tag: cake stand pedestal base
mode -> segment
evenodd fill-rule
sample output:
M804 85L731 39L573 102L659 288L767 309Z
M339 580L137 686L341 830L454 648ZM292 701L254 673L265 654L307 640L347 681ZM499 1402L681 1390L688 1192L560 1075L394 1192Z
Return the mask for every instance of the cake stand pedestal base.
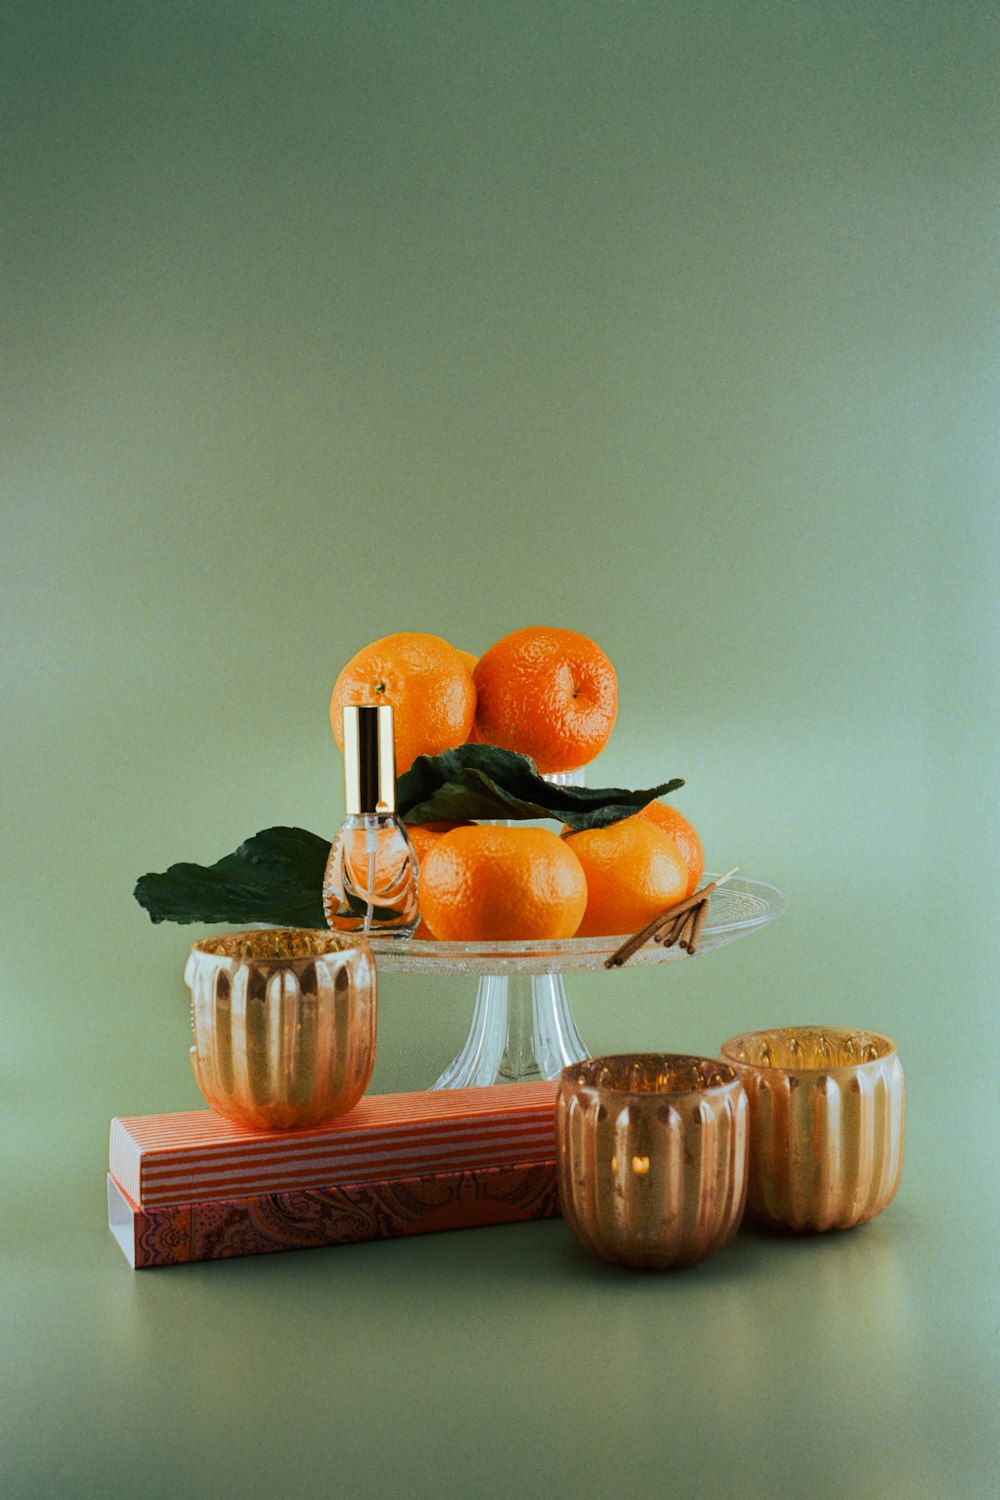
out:
M471 1027L461 1052L432 1086L436 1088L461 1088L512 1082L556 1079L564 1068L591 1055L578 1034L561 973L489 975L479 977Z

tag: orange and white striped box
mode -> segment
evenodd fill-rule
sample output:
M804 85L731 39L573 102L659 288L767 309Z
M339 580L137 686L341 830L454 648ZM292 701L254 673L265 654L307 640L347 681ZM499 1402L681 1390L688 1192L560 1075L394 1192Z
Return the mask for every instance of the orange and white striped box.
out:
M109 1223L135 1267L356 1240L558 1213L554 1169L554 1083L542 1082L482 1088L368 1096L349 1114L313 1129L271 1132L240 1126L208 1111L113 1119L110 1138Z
M554 1083L543 1082L492 1087L367 1096L348 1114L316 1128L276 1132L241 1126L207 1110L111 1120L110 1173L130 1198L143 1207L235 1197L313 1186L329 1186L554 1159Z

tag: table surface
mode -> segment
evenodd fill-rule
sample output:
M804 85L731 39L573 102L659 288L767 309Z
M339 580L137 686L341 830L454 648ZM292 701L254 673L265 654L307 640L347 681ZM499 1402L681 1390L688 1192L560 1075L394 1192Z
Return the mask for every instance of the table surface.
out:
M32 1153L9 1090L3 1234L4 1393L0 1408L0 1488L10 1497L257 1496L336 1493L339 1497L660 1494L835 1497L862 1500L982 1500L995 1481L997 1306L988 1301L997 1243L990 1165L978 1159L967 1107L931 1096L924 1063L910 1063L907 1159L898 1198L877 1220L857 1230L814 1237L768 1233L746 1226L726 1250L697 1267L668 1274L631 1273L587 1257L561 1219L133 1273L105 1227L102 1120L65 1134L62 1155Z

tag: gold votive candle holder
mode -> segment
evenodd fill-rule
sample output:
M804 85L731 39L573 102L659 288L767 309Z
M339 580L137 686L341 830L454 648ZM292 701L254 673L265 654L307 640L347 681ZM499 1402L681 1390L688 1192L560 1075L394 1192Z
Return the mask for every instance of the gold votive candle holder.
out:
M633 1267L659 1269L690 1264L717 1252L734 1235L743 1213L747 1178L747 1103L736 1069L720 1061L675 1054L650 1053L599 1057L569 1066L560 1076L556 1105L557 1173L562 1214L581 1245L612 1262Z
M750 1115L749 1213L764 1222L797 1230L845 1229L869 1220L886 1207L896 1193L902 1169L904 1125L904 1077L895 1046L889 1038L870 1031L804 1025L731 1037L721 1048L723 1059L737 1070L747 1093Z
M366 940L309 929L262 929L221 935L196 942L186 962L185 980L191 992L194 1041L190 1054L196 1081L210 1109L244 1125L278 1130L315 1125L350 1111L361 1098L372 1076L376 1042L377 986L375 960Z

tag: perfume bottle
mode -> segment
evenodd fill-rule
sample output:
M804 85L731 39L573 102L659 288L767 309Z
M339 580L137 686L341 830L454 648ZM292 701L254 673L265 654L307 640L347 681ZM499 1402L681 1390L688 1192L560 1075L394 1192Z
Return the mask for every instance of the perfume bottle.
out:
M347 706L343 709L346 817L333 843L324 876L323 901L327 923L332 930L405 938L411 937L419 922L416 857L396 812L394 741L392 706Z

